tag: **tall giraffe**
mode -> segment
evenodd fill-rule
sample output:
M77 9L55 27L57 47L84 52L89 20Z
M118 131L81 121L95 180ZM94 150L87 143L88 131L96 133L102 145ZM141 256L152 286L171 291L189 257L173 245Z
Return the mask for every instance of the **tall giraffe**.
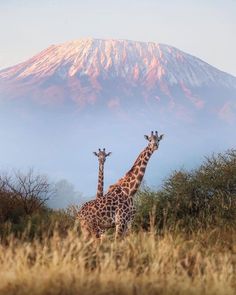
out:
M159 143L162 139L163 135L158 136L157 130L154 134L153 130L150 136L145 135L145 137L148 141L147 147L141 152L131 168L126 174L113 185L110 186L107 193L101 198L87 202L83 205L78 213L78 219L80 220L81 230L86 237L92 236L99 238L104 231L109 228L116 227L116 238L124 235L127 229L128 224L132 221L135 210L133 202L133 197L139 187L144 175L147 164L154 151L158 149Z
M97 156L98 157L99 165L98 181L97 190L96 198L98 198L103 197L104 191L103 193L104 181L104 164L106 160L107 157L111 155L111 152L106 153L105 148L104 147L102 151L99 147L99 149L98 152L93 152L95 156Z

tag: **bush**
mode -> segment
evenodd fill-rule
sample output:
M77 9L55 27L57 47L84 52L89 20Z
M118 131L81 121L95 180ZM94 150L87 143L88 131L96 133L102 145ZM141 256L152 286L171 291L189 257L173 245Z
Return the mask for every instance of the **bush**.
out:
M10 233L20 238L32 239L37 237L38 238L48 237L52 236L55 231L61 236L66 236L68 230L74 228L75 224L75 218L69 214L68 214L66 210L54 210L46 208L45 209L31 215L32 216L26 215L22 216L17 222L8 221L4 223L0 223L0 240L4 241L8 237Z
M136 202L137 212L134 225L136 228L140 227L146 230L155 223L158 230L169 229L174 229L178 228L189 231L205 228L219 226L229 226L231 227L236 225L236 150L230 150L223 154L213 155L207 158L199 168L190 172L184 171L176 171L165 181L161 191L155 192L148 189L138 192Z

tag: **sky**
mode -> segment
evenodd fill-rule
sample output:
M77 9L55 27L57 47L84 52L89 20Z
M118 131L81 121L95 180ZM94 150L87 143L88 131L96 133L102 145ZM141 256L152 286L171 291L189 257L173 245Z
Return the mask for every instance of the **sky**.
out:
M235 57L236 47L236 0L128 0L121 0L117 1L111 0L36 0L0 0L0 69L19 63L29 58L52 44L56 44L84 37L126 39L140 41L150 41L169 44L198 57L220 69L236 76L236 61Z
M89 37L108 39L122 39L157 42L171 45L200 58L212 65L236 76L236 0L112 0L0 0L0 69L13 65L28 59L51 45L82 38ZM131 129L133 138L126 140L123 131L127 127L98 122L95 126L92 121L91 129L96 138L86 134L87 130L82 126L80 131L80 122L74 122L70 116L63 120L54 116L43 117L27 114L25 121L15 115L11 109L8 114L0 105L0 138L5 138L4 143L0 145L1 167L8 171L11 168L22 168L33 167L57 180L66 179L75 184L75 188L80 191L86 196L90 196L95 192L97 177L97 169L93 168L97 163L92 155L94 147L104 146L112 151L113 155L106 164L107 177L104 185L112 183L128 169L136 155L144 147L143 136L146 129L151 130L154 121L150 119L150 126L143 124L143 128ZM231 136L234 126L223 125L210 127L202 125L190 130L184 122L180 129L173 128L171 121L154 123L167 134L163 146L152 162L146 174L151 183L159 185L163 179L171 171L180 167L191 168L199 163L205 155L221 151L235 146L235 139ZM124 159L116 160L120 155L125 155ZM88 170L81 169L86 165L90 166ZM178 146L174 154L171 148ZM224 134L220 140L218 134ZM130 139L133 144L130 148ZM104 131L106 125L108 130Z

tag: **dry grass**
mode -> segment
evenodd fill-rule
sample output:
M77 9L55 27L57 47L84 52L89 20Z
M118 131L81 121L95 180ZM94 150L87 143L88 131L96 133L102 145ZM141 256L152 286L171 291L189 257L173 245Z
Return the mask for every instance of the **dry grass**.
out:
M87 242L82 240L75 231L70 231L67 237L62 238L55 232L53 237L30 241L10 237L0 244L0 294L8 295L33 294L77 294L150 294L179 294L183 295L200 294L236 294L236 236L233 232L213 230L203 233L198 233L187 237L181 234L173 234L167 233L162 236L156 236L150 233L132 234L123 240L118 242L107 240L95 245L92 241Z

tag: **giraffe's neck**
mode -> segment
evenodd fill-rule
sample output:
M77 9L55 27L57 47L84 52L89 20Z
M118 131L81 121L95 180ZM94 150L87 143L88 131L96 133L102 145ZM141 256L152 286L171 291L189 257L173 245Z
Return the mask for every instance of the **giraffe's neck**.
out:
M127 191L127 196L133 196L137 191L139 187L144 176L147 164L153 152L153 148L152 150L150 146L147 146L140 154L134 163L131 169L127 172L125 176L119 180L116 184L120 186L126 193Z
M104 181L104 163L99 162L99 169L98 178L97 193L96 198L103 197L104 191L103 193Z

